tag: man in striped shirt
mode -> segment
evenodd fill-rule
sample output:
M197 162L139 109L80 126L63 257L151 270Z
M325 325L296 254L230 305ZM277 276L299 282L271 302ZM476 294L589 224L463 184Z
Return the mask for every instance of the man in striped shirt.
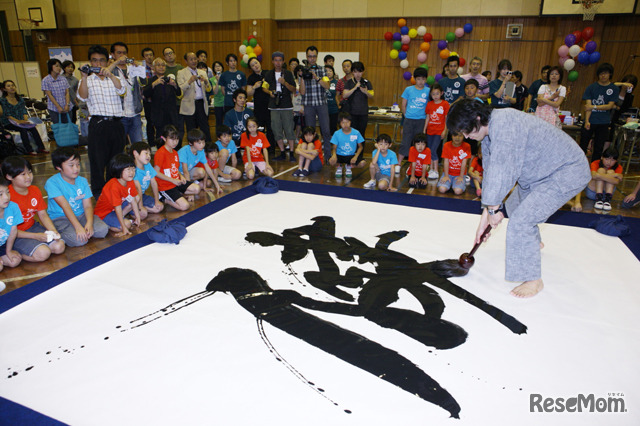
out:
M325 158L330 157L332 148L330 143L331 135L326 92L330 88L330 83L325 74L324 68L317 65L318 49L314 46L309 46L306 51L307 59L311 78L302 80L301 87L304 85L304 93L302 96L302 102L304 109L305 123L309 126L316 127L316 115L320 125L323 142L323 147Z

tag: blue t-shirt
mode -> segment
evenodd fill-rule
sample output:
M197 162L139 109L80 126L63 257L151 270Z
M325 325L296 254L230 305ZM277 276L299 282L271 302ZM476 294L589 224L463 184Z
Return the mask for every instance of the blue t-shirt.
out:
M450 105L459 98L465 96L464 87L465 81L462 77L458 77L454 79L451 79L447 77L442 77L438 82L443 89L443 99L447 101Z
M223 150L228 150L229 154L227 158L227 160L238 151L237 147L234 141L232 139L226 147L223 146L221 141L219 140L215 142L220 152ZM219 163L219 166L222 170L226 164L226 161L225 164L223 164Z
M392 150L387 150L387 155L385 156L379 155L377 160L377 164L382 174L391 177L391 170L392 166L398 164L398 160L396 154ZM376 148L372 154L372 158L375 157L378 150Z
M19 207L15 202L10 201L8 206L4 209L4 213L3 218L0 218L0 246L5 245L7 241L11 231L12 227L23 223L23 217Z
M45 189L49 199L47 212L51 219L55 219L66 215L57 202L55 201L55 197L63 196L68 202L76 216L81 216L84 212L83 200L93 197L93 195L89 186L86 178L79 176L75 179L75 184L70 184L63 179L60 172L47 180L45 184Z
M617 102L619 95L619 89L612 83L606 86L603 86L596 82L587 87L582 98L584 100L590 100L593 106L600 105L605 105L612 101ZM612 110L592 110L589 121L592 124L609 124L611 120L611 114Z
M186 145L178 151L179 159L180 163L187 163L187 168L190 172L198 163L207 164L206 156L205 155L204 150L198 151L194 155L190 145Z
M538 104L537 102L538 92L540 88L543 84L548 84L541 79L538 79L533 82L529 88L528 93L531 97L530 107L528 107L534 111L537 109Z
M502 84L502 80L496 79L489 82L489 89L491 96L490 95L491 102L491 106L495 108L506 108L511 106L511 103L507 100L502 98L498 98L494 95L500 88Z
M141 188L141 192L143 193L147 190L150 185L151 179L153 179L157 174L156 170L149 164L145 164L143 169L136 168L136 173L134 179L136 181L140 184Z
M336 131L333 135L330 143L337 146L336 154L343 156L350 156L356 153L358 143L364 142L364 139L358 130L352 128L350 134L345 134L341 129Z
M234 91L241 88L247 86L247 80L246 75L242 72L238 71L234 72L226 71L221 74L219 81L220 86L224 87L225 91L224 100L224 106L234 106L234 104L232 96Z
M232 139L239 145L242 133L246 130L246 123L248 118L254 116L253 111L249 108L245 108L243 112L239 112L234 109L229 110L224 117L223 124L229 127L232 131Z
M406 88L402 94L402 98L407 99L407 102L405 114L405 118L418 120L421 119L426 119L426 107L429 97L430 89L427 85L421 90L412 85Z

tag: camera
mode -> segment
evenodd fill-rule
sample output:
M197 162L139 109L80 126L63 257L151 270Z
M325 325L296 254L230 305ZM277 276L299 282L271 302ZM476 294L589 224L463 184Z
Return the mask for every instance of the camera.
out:
M81 72L89 75L93 73L98 73L102 70L101 69L100 67L91 67L90 65L86 64L79 68L79 71L81 71Z
M303 65L299 65L295 70L295 75L297 76L300 72L302 77L305 80L310 80L314 77L313 76L309 67Z
M127 58L125 61L126 64L133 64L135 62L134 59L130 58Z
M169 77L165 76L163 78L162 76L162 80L165 82L163 83L170 83L171 79Z
M512 71L508 71L507 74L507 75L511 75L514 73Z
M278 107L279 107L281 101L283 97L283 95L281 91L277 91L274 93L275 99L275 106Z
M367 88L367 86L368 80L367 80L363 78L360 81L360 86L366 88Z

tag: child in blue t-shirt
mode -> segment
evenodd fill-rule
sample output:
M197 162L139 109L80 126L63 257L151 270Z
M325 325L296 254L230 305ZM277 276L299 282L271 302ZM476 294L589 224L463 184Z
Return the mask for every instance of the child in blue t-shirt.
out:
M134 179L137 191L141 195L140 199L139 208L141 212L144 210L149 213L158 213L163 210L164 204L159 199L159 191L155 177L157 173L150 163L151 157L151 150L149 145L145 142L136 142L131 145L131 150L136 166L136 173ZM144 193L150 186L152 189L153 197Z
M426 116L426 108L429 98L430 89L426 84L428 73L426 69L420 67L415 69L413 74L416 84L405 89L402 95L401 109L404 116L402 140L398 155L399 164L408 156L414 136L422 132L424 127ZM397 173L401 172L398 167Z
M44 186L49 198L48 213L59 233L67 246L73 247L85 245L91 237L104 238L110 229L98 216L94 215L94 208L91 200L93 196L86 178L79 176L80 168L80 153L72 147L62 147L55 150L51 155L53 165L59 172L48 179Z
M23 217L19 207L16 203L10 201L9 182L2 176L0 176L0 272L5 266L14 267L19 265L21 261L21 255L16 251L12 249L17 235L17 226L23 222Z
M351 114L342 111L339 115L339 124L342 130L337 130L333 135L331 140L332 148L332 154L329 160L329 164L333 166L337 164L335 175L336 178L341 178L343 173L342 165L345 164L345 174L346 178L351 178L352 174L351 167L364 167L366 161L362 160L359 164L355 165L362 151L364 139L359 131L351 128Z
M223 192L218 183L218 180L209 166L204 150L205 142L205 134L199 129L192 129L187 133L188 145L182 148L178 151L179 159L183 169L183 174L187 180L192 180L200 185L203 190L205 189L205 178L208 176L212 181L216 192L219 194Z
M369 167L371 180L364 184L364 188L375 188L376 182L380 191L397 191L393 184L395 174L394 171L394 166L398 164L398 160L395 153L389 149L392 143L390 135L385 134L380 134L376 140L375 149L372 154L372 160Z
M237 154L238 150L236 145L232 138L232 130L226 125L217 126L216 132L218 140L215 142L218 147L219 155L218 154L219 173L218 180L222 182L227 183L233 180L239 180L242 176L242 172L236 168L237 166ZM231 159L231 165L227 165L228 159Z

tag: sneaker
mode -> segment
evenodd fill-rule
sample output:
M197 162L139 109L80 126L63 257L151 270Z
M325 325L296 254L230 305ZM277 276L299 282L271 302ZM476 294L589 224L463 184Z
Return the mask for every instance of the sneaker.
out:
M300 177L304 176L303 171L304 170L298 169L297 170L293 172L292 176L296 177Z
M291 162L295 162L298 160L295 157L295 155L293 153L289 152L289 161Z
M345 177L347 178L351 178L352 176L352 171L350 167L347 167L345 171Z
M302 172L301 176L306 177L310 175L310 171L305 169L304 169L300 172Z
M594 207L596 209L603 209L604 207L604 202L601 200L595 202Z
M362 186L367 189L375 188L376 182L373 178L366 183Z
M464 178L466 186L467 184L468 186L471 182L471 179L469 175L465 175Z
M228 183L232 182L232 179L221 177L223 176L220 176L216 179L218 179L218 182L224 183Z
M341 178L343 173L342 166L338 166L336 169L335 173L335 177L337 178Z
M438 179L439 177L438 171L432 170L428 172L428 179Z
M401 171L401 167L400 165L396 165L395 168L395 174L398 175L399 175Z
M612 207L610 203L611 202L605 201L602 204L602 209L605 211L611 211Z

